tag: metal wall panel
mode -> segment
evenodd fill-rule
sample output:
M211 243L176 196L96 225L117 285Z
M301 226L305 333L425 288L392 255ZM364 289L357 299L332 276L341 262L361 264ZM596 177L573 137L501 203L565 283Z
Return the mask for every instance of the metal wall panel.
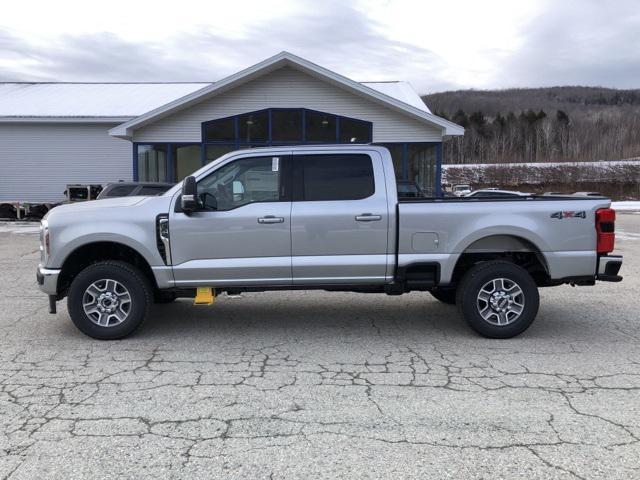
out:
M66 183L103 183L121 180L132 181L132 146L130 142L108 136L108 130L116 125L110 124L0 123L0 200L13 200L43 202L53 202L63 200Z

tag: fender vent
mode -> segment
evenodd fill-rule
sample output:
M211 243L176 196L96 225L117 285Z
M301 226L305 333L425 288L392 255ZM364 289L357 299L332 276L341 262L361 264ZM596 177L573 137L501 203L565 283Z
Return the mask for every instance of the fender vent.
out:
M169 229L169 220L167 214L159 214L156 219L156 237L157 249L166 266L170 264L170 252Z

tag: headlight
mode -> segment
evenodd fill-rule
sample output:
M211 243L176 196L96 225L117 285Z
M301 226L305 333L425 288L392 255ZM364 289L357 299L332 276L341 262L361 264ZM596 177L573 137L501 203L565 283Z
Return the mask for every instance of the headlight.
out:
M41 260L44 266L50 254L50 235L48 226L48 222L42 219L40 227L40 242Z

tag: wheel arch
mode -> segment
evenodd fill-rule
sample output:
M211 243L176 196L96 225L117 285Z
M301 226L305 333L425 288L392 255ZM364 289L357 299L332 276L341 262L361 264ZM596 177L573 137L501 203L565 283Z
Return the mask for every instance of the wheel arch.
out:
M457 260L452 273L451 283L457 283L466 272L477 263L493 260L507 260L522 267L529 272L540 286L549 281L550 275L549 265L541 249L529 238L515 234L493 233L481 237L469 242L460 255Z
M61 298L65 296L74 277L85 268L90 265L101 261L110 260L115 260L122 261L137 267L148 280L153 288L157 290L157 285L155 277L149 263L143 255L131 246L118 242L117 241L98 241L87 243L77 247L68 254L64 260L62 265L57 287L58 297Z

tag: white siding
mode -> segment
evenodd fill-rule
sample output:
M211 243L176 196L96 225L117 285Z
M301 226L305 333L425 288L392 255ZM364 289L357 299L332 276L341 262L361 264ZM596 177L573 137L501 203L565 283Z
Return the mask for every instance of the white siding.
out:
M193 106L168 116L135 131L133 137L135 142L201 142L201 123L208 120L271 107L288 108L302 107L366 120L373 123L373 142L407 142L442 141L441 131L407 116L291 68L285 67Z
M66 183L103 183L121 180L132 181L132 147L130 142L108 136L108 130L116 125L110 124L85 125L81 124L16 124L0 123L0 200L14 200L44 202L62 201Z

